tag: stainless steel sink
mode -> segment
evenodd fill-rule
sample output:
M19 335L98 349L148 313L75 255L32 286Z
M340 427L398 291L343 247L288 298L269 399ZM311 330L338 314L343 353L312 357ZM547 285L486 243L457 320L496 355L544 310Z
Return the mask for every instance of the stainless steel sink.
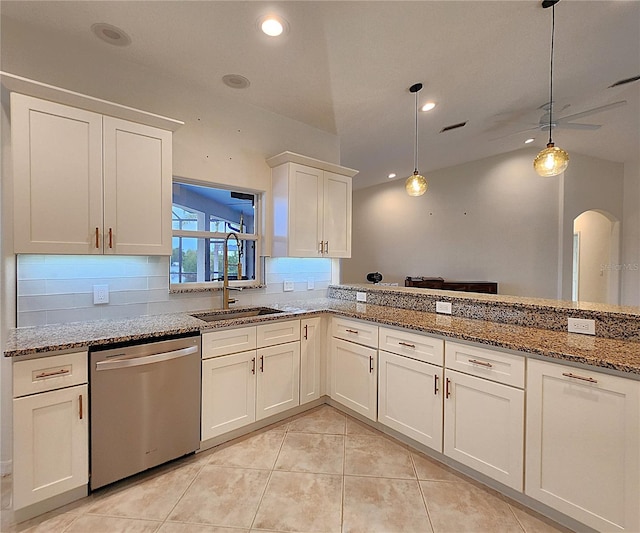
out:
M207 322L236 319L281 313L284 311L265 307L259 307L261 308L239 309L214 311L190 314L194 317Z

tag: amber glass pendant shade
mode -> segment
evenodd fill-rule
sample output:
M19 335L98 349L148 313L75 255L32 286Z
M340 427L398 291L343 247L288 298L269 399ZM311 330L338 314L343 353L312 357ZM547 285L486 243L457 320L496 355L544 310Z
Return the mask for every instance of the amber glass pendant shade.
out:
M418 173L417 169L413 174L413 175L408 178L405 183L406 192L411 196L421 196L426 192L428 188L428 184L426 178Z
M538 154L534 160L533 165L536 172L543 177L550 177L558 175L565 171L569 162L569 156L567 152L551 143Z

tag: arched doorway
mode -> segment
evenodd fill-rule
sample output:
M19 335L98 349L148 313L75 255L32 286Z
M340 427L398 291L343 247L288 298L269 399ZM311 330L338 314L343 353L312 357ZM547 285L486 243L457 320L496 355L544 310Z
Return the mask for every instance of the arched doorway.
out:
M574 219L573 230L574 235L573 244L573 272L572 295L573 300L615 304L619 303L619 262L620 223L615 217L606 211L598 210L590 210L582 213Z

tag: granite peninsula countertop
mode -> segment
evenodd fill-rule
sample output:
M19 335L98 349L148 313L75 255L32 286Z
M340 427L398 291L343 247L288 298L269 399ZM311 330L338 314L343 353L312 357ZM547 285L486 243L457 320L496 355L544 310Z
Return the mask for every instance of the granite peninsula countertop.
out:
M63 350L82 349L108 344L146 340L172 335L195 333L221 328L240 326L290 318L299 318L327 313L375 322L379 324L400 327L430 334L442 335L450 338L476 342L510 350L525 352L562 361L567 361L630 374L631 378L640 380L640 343L494 322L356 302L331 298L323 298L268 305L283 313L225 320L208 323L183 312L118 320L103 320L14 329L9 332L4 353L7 358L49 353Z

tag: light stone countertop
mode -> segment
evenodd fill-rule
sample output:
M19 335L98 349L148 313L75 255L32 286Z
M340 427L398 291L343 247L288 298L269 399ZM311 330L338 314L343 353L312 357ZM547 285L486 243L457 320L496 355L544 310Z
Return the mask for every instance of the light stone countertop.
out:
M476 342L510 350L525 352L555 359L622 372L640 380L640 343L487 321L472 319L329 298L323 298L269 305L284 312L276 314L226 320L208 323L184 313L167 314L119 320L104 320L15 329L10 331L5 348L5 356L14 357L50 353L63 350L86 349L95 346L148 339L152 340L169 335L196 333L215 329L330 313L457 339Z

